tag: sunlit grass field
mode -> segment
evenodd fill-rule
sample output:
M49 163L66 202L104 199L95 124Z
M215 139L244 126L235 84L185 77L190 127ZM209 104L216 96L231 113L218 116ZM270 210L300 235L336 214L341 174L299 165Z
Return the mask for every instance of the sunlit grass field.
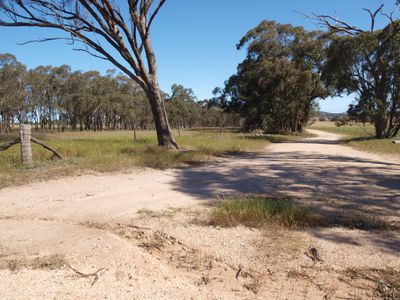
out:
M360 123L356 124L349 125L337 127L334 122L328 121L323 122L319 121L310 126L311 129L323 130L324 131L341 134L348 136L355 137L364 137L369 138L367 137L373 138L375 133L374 126L368 123L364 125Z
M342 134L343 136L342 143L353 147L360 150L375 153L386 154L395 157L400 158L400 145L396 144L393 144L393 139L385 139L381 140L375 139L375 130L373 125L369 124L364 125L362 124L356 124L337 127L334 122L325 121L327 122L318 122L309 127L312 129L316 129L334 133ZM395 138L400 139L400 134Z
M215 157L236 154L243 152L263 151L272 137L268 136L261 138L231 130L210 130L200 131L181 131L181 136L175 133L176 140L182 149L178 151L169 151L158 147L155 132L151 131L137 131L137 138L134 142L134 135L132 131L98 132L67 132L63 133L33 134L33 136L44 141L56 149L64 156L63 161L52 157L52 153L37 145L33 145L34 166L23 167L20 162L20 150L19 145L14 146L6 151L0 153L0 188L10 185L16 185L36 180L45 180L66 175L75 175L90 172L105 172L128 171L138 167L166 168L177 167L204 162ZM281 141L293 139L298 137L273 136L274 141ZM11 137L3 134L0 138L0 144Z

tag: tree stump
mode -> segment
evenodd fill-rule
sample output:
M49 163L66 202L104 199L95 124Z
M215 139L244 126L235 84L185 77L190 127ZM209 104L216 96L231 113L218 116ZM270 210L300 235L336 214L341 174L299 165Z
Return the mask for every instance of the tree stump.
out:
M25 165L31 165L33 162L32 156L31 141L31 125L23 124L21 124L20 127L21 150L21 156L22 164Z

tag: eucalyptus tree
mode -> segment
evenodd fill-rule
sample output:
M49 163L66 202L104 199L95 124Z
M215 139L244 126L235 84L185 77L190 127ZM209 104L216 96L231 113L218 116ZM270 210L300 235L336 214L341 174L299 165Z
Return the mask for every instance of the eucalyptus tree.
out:
M59 66L61 67L44 66L40 66L28 72L28 76L26 81L27 85L27 90L30 100L32 114L36 124L39 122L41 129L47 129L51 130L55 129L61 124L57 124L60 118L60 107L63 96L63 92L65 92L65 88L64 86L68 80L70 73L70 67L66 65Z
M123 101L121 101L121 109L120 113L124 122L124 129L134 129L134 140L136 140L136 129L139 128L143 130L154 127L153 125L153 121L151 117L151 108L147 100L145 95L140 87L131 79L122 75L116 77L119 87L120 97L122 97Z
M245 128L254 129L260 128L270 133L289 132L298 132L302 130L303 126L308 120L315 99L327 97L328 93L321 82L322 67L325 60L325 48L326 40L320 31L307 31L303 28L279 24L274 21L264 21L246 34L237 46L238 50L247 46L247 56L237 69L237 73L227 81L224 92L227 103L231 108L242 113L245 119Z
M69 128L73 130L77 130L83 122L84 116L84 103L83 99L86 97L87 83L87 76L79 70L74 72L70 73L64 86L64 96L61 101L61 106L63 110L63 115L65 116L67 128Z
M25 85L26 68L19 62L17 60L15 56L11 54L0 54L0 131L10 131L15 118L18 117L21 121L25 121L25 101Z
M105 0L99 1L93 0L0 0L0 26L13 27L33 27L55 29L66 33L65 39L75 45L81 43L82 47L74 48L79 51L83 51L102 59L107 60L131 78L142 88L148 99L152 110L159 145L171 148L178 148L171 132L159 85L156 57L150 37L150 30L156 17L167 0L126 0L125 4L127 9L122 5L122 1ZM54 40L58 38L49 38L40 41Z
M396 136L400 129L400 96L399 92L400 76L400 22L396 17L396 10L387 15L383 10L384 6L382 4L377 10L373 11L366 9L370 17L370 25L366 30L326 15L315 15L316 19L332 33L332 41L328 51L328 57L323 77L328 87L338 94L348 93L346 94L357 93L357 102L350 106L349 114L364 122L370 121L375 126L376 138L388 138ZM383 29L376 28L378 17L386 18L387 24Z
M185 127L192 127L199 118L200 111L199 107L196 102L197 99L192 89L186 88L182 85L174 84L171 88L171 96L167 98L167 110L171 119L171 123L178 129L180 135L180 128Z
M27 92L27 96L29 100L29 114L31 122L35 124L36 131L38 130L41 123L42 125L41 119L42 121L42 113L43 103L42 99L44 98L43 92L42 81L41 75L35 70L28 70L26 78Z

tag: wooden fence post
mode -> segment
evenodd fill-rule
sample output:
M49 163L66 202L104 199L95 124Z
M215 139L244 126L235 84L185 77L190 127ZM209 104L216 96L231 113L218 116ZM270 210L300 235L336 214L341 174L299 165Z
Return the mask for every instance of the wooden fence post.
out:
M31 125L23 124L21 124L20 127L21 150L21 156L22 164L25 165L30 165L33 163L31 145Z

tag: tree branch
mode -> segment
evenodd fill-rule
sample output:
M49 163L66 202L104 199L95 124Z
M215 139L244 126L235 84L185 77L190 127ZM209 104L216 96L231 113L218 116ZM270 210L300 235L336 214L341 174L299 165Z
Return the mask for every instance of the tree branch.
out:
M384 4L380 4L382 5L373 13L370 9L364 8L362 9L365 11L369 13L371 20L371 24L370 31L373 32L374 32L375 28L375 23L376 17L379 12L382 12L382 10L384 6Z
M328 28L334 32L338 32L345 33L351 35L355 35L364 32L363 30L355 26L353 26L345 22L332 17L328 15L321 15L313 14L312 19L316 20L320 25Z
M160 0L147 23L147 18L154 0L127 0L130 8L131 24L130 26L125 23L121 14L111 0L78 0L74 1L64 0L57 1L53 0L1 0L0 5L0 12L4 12L0 19L0 26L13 27L34 27L58 29L70 34L72 38L48 38L29 41L21 44L27 44L33 42L42 42L63 39L73 42L77 39L101 55L94 54L87 49L75 48L74 50L86 52L91 55L99 58L108 60L137 82L142 88L146 88L151 81L147 73L156 74L156 70L153 50L148 40L149 30L161 8L167 0ZM129 70L97 41L96 35L106 41L123 59L134 71ZM141 52L146 49L147 68L146 69ZM124 42L128 42L129 47Z
M0 146L0 151L4 151L15 145L20 143L22 139L18 138L17 139L7 142L1 145Z

